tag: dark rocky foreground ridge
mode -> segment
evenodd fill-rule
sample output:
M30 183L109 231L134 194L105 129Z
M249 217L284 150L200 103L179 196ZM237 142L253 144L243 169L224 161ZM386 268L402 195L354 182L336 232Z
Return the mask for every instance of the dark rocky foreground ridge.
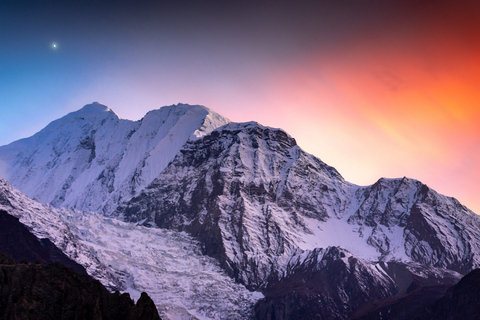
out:
M106 290L100 282L84 275L80 275L58 263L48 265L25 263L19 264L10 256L0 253L0 319L13 319L24 320L31 319L44 320L57 319L88 320L92 319L105 320L129 320L140 319L151 320L160 319L154 304L147 294L143 293L135 305L128 294L111 293Z
M89 277L83 267L67 257L52 243L47 239L37 239L17 218L10 215L5 211L0 210L0 319L72 319L79 320L96 319L129 320L140 319L151 320L160 319L154 303L144 292L135 305L128 294L110 293L100 282Z
M459 282L452 286L440 285L420 285L412 286L406 294L388 299L357 311L349 320L455 320L478 320L480 317L480 269L475 269L462 278Z
M9 254L17 261L27 261L31 263L36 263L49 264L57 262L73 270L79 274L87 275L85 268L69 258L48 239L39 239L32 234L16 217L9 215L5 210L0 210L0 253Z
M476 269L471 272L462 278L460 282L448 290L447 294L441 299L427 309L424 315L422 315L421 319L430 320L440 319L451 320L458 319L471 320L480 319L480 269Z

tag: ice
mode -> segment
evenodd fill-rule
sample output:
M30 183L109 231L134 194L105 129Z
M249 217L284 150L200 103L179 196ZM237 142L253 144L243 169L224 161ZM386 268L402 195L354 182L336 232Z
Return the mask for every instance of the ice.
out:
M147 292L155 303L163 319L245 319L250 317L254 303L264 296L258 292L251 292L241 285L234 282L221 268L215 259L202 255L199 244L187 234L168 230L143 227L108 218L98 214L64 209L60 210L39 203L28 198L13 188L5 180L0 180L0 208L19 218L38 238L48 238L71 258L84 266L89 274L101 281L108 288L130 293L132 298L138 299L142 291Z
M176 315L180 309L187 315L183 320L193 316L199 319L222 319L227 318L238 319L249 314L254 302L263 296L258 293L250 292L227 276L215 259L201 255L199 244L186 234L173 231L136 226L94 214L87 215L83 214L70 227L71 232L78 237L83 245L94 250L96 257L121 279L126 286L125 291L129 292L134 299L138 299L139 295L142 291L148 292L156 304L162 317L169 319L169 310L175 310Z
M198 139L230 121L203 106L193 106L182 104L165 107L148 112L140 121L121 120L111 109L98 103L92 103L53 122L33 136L0 147L0 160L4 164L1 169L9 174L4 176L13 185L29 196L43 203L48 203L58 207L74 208L86 211L102 212L106 215L116 215L117 205L130 199L152 182L174 157L188 139Z
M367 237L363 235L359 231L360 227L357 225L350 224L344 219L331 218L325 222L321 222L315 219L309 218L305 218L306 226L311 233L307 233L303 236L302 241L298 244L301 249L306 250L312 250L316 248L325 248L329 246L337 246L348 249L353 254L358 257L372 261L379 260L380 254L375 248L367 243ZM363 229L363 233L370 235L372 228L366 227L368 228Z

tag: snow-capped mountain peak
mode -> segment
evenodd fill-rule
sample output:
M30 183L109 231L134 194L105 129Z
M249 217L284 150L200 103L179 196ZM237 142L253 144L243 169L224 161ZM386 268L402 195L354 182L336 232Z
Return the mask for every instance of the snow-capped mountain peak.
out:
M480 218L453 199L438 194L417 180L409 179L381 179L372 186L362 187L346 182L336 170L299 148L293 138L281 130L265 127L254 122L244 123L229 123L201 139L187 142L180 152L150 186L119 210L127 220L188 232L204 242L205 252L219 259L227 271L239 281L255 288L262 287L275 265L280 269L296 250L313 250L330 246L340 246L360 258L372 261L392 261L413 262L460 272L464 272L480 266L480 246L469 239L480 238L480 232L477 228Z
M95 101L90 104L86 105L74 113L79 114L99 114L107 112L114 112L108 107L100 103Z
M0 159L4 164L10 183L35 199L59 207L71 207L83 210L110 213L114 211L118 203L126 201L145 187L163 170L188 140L201 137L230 121L203 106L194 106L183 104L172 105L148 112L140 121L122 120L107 106L94 102L51 123L32 137L20 140L0 148Z

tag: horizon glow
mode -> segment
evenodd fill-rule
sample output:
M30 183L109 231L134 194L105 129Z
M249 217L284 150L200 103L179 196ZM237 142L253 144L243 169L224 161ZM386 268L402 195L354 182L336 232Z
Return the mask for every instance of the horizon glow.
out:
M50 12L39 7L27 10L10 7L0 11L0 25L11 34L0 36L8 48L0 53L0 67L4 74L0 80L0 145L34 134L52 121L95 101L105 104L123 118L137 120L150 110L177 103L201 104L236 122L255 120L267 126L282 128L296 139L300 147L337 169L348 181L361 185L372 184L381 177L399 178L404 176L420 180L442 194L455 197L475 212L480 213L479 183L480 179L480 48L480 5L472 1L389 4L373 2L343 6L336 4L318 4L302 7L291 5L221 5L210 9L197 4L181 7L127 7L74 8L67 5ZM28 16L28 27L15 21L20 13Z

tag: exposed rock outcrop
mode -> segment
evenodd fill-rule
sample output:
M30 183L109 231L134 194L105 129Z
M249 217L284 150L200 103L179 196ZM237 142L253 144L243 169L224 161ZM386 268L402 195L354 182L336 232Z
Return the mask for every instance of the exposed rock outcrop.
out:
M439 285L451 283L459 279L462 274L480 265L480 244L474 240L480 238L480 218L453 198L442 196L418 181L411 179L381 179L372 186L360 187L345 181L335 169L301 150L293 139L281 130L265 127L253 122L237 124L231 123L198 140L187 142L180 152L151 185L126 205L117 209L129 221L149 226L185 231L200 241L205 254L215 257L232 277L249 288L263 292L267 298L256 307L260 319L275 310L276 317L288 317L289 312L295 314L303 309L318 313L321 320L332 314L344 320L358 308L403 292L411 285L413 277L433 277ZM313 268L303 260L292 275L286 271L300 250L307 253L332 246L343 248L352 261L367 261L372 264L364 276L377 279L363 286L345 279L344 286L358 289L358 304L332 298L327 285L318 281L315 293L284 292L279 296L272 293L283 287L290 287L294 278L298 284L309 278L322 278L327 270L339 267L331 260L322 260L323 268ZM373 272L377 262L390 264L398 262L409 267L410 278L400 282L401 276L389 267ZM314 301L323 301L323 310L317 310ZM427 272L428 267L439 272ZM386 293L376 297L375 292Z

